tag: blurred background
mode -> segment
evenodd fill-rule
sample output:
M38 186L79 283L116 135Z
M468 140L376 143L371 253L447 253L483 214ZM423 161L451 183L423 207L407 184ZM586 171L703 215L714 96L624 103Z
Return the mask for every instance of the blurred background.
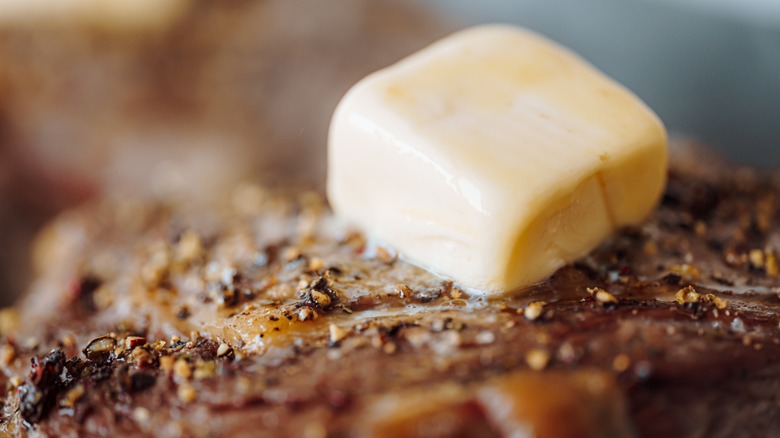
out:
M254 180L272 184L300 183L319 188L325 177L325 142L330 114L341 96L357 79L461 27L486 21L522 24L570 47L639 94L662 117L676 137L697 139L739 162L776 167L780 155L780 0L430 0L424 3L399 0L191 0L0 0L0 304L9 304L30 281L29 249L36 232L57 213L95 197L128 193L138 196L207 205L242 180Z

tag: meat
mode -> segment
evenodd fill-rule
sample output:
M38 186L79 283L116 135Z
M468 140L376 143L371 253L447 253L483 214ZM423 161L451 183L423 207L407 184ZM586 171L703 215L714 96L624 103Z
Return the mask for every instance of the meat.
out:
M307 192L273 192L245 185L208 209L107 199L64 215L47 227L36 250L37 283L13 311L1 314L5 329L0 357L6 393L1 428L12 435L271 436L541 436L761 436L780 427L780 354L777 250L780 246L777 212L778 183L772 175L711 164L690 166L678 155L662 205L643 226L622 230L592 254L529 289L489 299L400 261L393 250L370 241L335 221L318 195ZM47 362L69 371L40 373ZM35 393L43 394L41 403L29 403Z
M325 150L319 147L336 103L354 81L447 33L448 27L413 2L342 0L336 5L315 0L244 0L174 1L144 9L146 16L132 13L134 0L113 1L123 20L99 18L114 9L90 8L90 1L74 1L39 22L13 13L26 0L10 0L9 9L0 19L0 224L5 232L0 234L0 304L7 305L23 290L29 279L28 248L33 234L52 216L94 195L119 192L158 197L219 198L237 182L245 180L302 180L311 183L324 181Z

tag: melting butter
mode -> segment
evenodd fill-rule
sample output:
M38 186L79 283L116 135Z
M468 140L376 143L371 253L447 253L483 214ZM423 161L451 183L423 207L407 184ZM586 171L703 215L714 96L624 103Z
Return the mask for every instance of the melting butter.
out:
M347 93L335 111L330 128L328 198L337 215L363 229L368 234L395 247L404 258L468 287L493 293L511 290L542 280L567 263L585 255L618 227L641 222L655 206L665 185L667 165L667 134L661 121L640 99L568 50L529 31L507 26L488 25L461 31L361 80Z

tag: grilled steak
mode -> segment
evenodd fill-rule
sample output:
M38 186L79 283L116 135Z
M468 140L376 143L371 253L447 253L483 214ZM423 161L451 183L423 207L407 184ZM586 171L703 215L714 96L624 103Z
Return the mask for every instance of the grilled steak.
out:
M678 157L662 204L643 226L623 230L583 260L566 267L545 282L498 298L486 298L404 262L389 248L378 245L335 221L318 195L308 192L278 193L251 186L239 187L223 205L192 211L186 205L141 203L126 199L106 200L59 217L42 235L34 257L39 276L31 290L15 308L0 314L2 383L6 388L0 428L11 435L70 436L100 435L169 436L487 436L758 436L780 428L780 330L778 326L778 181L771 175L713 164L690 166Z

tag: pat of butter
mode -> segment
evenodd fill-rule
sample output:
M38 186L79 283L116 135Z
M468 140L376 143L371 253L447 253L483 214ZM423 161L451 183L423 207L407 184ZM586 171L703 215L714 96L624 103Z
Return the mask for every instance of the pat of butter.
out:
M330 127L328 197L336 214L364 229L368 234L395 247L408 260L466 286L492 292L511 290L543 280L565 264L586 255L617 227L641 222L654 207L665 185L667 165L666 131L657 116L634 95L569 51L533 33L513 27L492 25L473 28L454 34L359 82L347 93L336 110Z

